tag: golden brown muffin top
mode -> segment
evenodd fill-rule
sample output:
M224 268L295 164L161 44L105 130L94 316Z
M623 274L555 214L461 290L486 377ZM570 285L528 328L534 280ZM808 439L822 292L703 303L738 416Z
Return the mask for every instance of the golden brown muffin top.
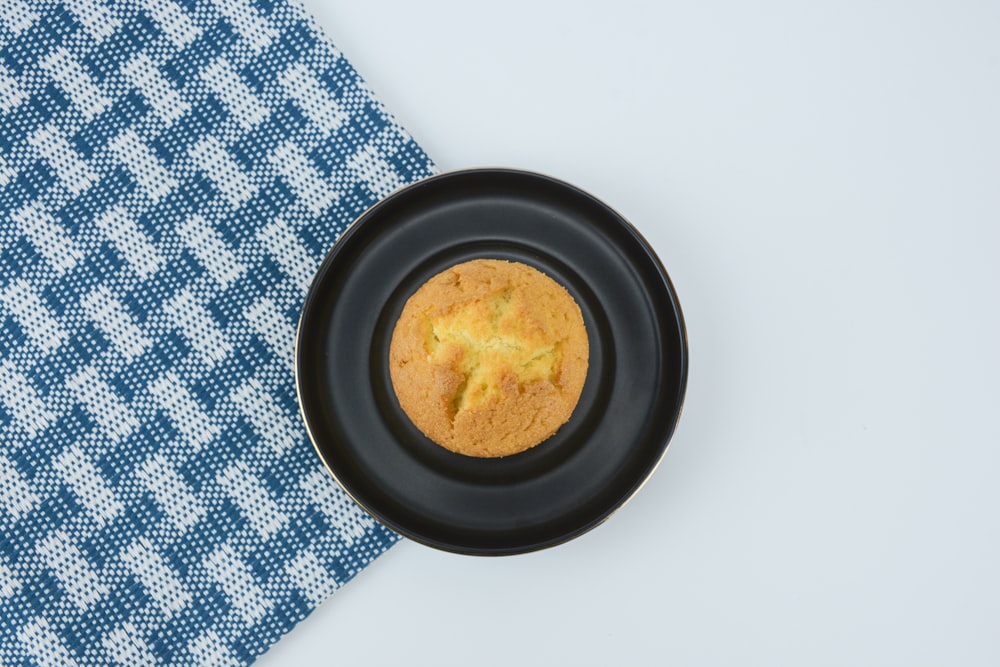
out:
M499 457L521 452L544 441L569 419L579 399L587 373L590 344L579 307L565 289L543 273L525 264L491 259L479 259L458 264L432 277L408 299L396 324L390 346L390 371L393 387L402 409L427 437L451 451L478 457Z

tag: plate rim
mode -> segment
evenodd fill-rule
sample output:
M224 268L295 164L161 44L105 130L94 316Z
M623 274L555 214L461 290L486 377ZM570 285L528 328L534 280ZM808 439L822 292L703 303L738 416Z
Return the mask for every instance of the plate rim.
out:
M293 357L297 408L311 444L324 467L342 491L371 517L398 534L423 545L450 553L479 556L500 556L530 553L558 546L586 534L604 523L620 511L636 496L662 464L680 422L685 405L690 356L686 323L678 294L668 272L649 242L625 216L601 199L580 187L559 178L537 171L511 167L469 167L438 172L399 187L366 208L349 223L327 252L314 273L300 309L296 328ZM475 174L511 175L539 179L569 190L608 210L638 244L664 284L676 317L680 347L680 370L678 380L678 397L671 426L664 440L662 449L655 461L630 490L609 509L583 525L554 539L540 541L525 547L507 548L466 548L428 538L382 516L357 497L332 468L320 448L306 412L302 396L302 370L301 343L303 323L307 312L316 299L319 285L345 244L374 212L401 196L435 181Z

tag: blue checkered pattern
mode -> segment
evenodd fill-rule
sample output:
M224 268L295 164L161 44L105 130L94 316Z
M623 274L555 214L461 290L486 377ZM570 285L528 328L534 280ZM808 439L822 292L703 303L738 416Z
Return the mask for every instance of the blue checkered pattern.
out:
M423 152L377 102L349 64L298 9L281 0L63 0L60 4L7 0L0 1L0 665L243 665L251 661L397 539L347 500L321 467L297 414L293 376L294 328L313 271L347 224L378 198L435 170Z

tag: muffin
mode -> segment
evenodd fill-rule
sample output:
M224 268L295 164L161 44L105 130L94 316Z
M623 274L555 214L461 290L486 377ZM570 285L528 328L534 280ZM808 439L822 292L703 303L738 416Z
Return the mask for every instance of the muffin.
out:
M522 452L546 440L568 421L579 400L587 373L590 345L580 309L566 289L540 271L521 263L479 258L452 266L428 280L408 299L395 326L390 345L389 360L392 385L400 406L418 429L436 443L456 453L477 457L502 457Z

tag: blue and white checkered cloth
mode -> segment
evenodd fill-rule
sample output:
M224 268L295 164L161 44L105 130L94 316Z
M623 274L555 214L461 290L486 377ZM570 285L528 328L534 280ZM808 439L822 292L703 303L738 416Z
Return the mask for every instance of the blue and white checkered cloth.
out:
M64 0L54 3L1 0L0 5L0 665L237 665L248 664L397 539L340 493L309 444L296 409L293 373L294 328L312 274L339 234L361 211L397 187L434 172L434 166L302 11L283 0Z

